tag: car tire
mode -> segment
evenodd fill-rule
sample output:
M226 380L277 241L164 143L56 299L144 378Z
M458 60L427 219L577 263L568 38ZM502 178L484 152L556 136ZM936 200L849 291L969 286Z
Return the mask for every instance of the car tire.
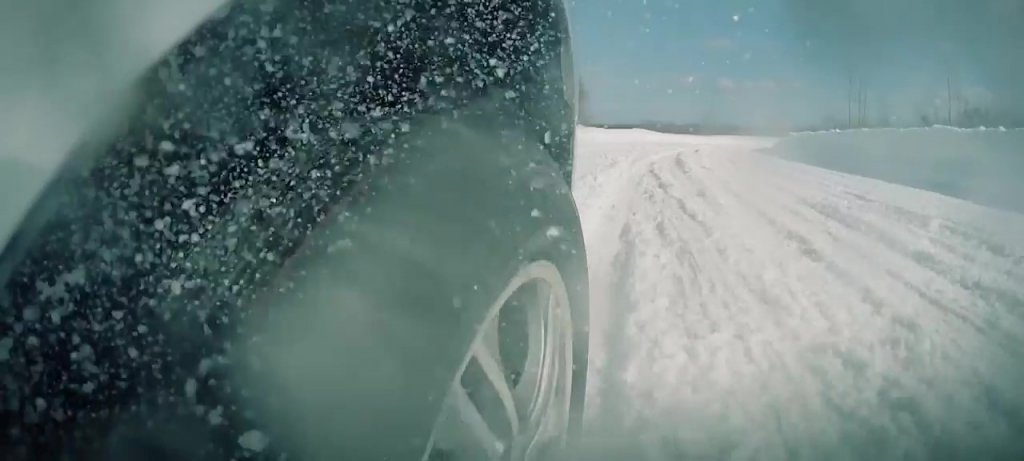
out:
M232 2L200 26L136 82L124 117L83 139L38 198L0 254L0 452L12 459L321 459L537 459L548 446L556 450L581 426L587 364L587 257L570 189L575 101L564 11L559 1L487 2L364 2L348 0L323 9L322 2ZM457 435L482 425L451 428L453 394L461 385L490 418L494 401L480 396L488 383L498 394L493 362L480 382L480 347L496 325L503 325L496 354L509 389L546 389L496 401L501 411L516 402L524 431L496 431L498 444L481 447ZM547 425L529 425L541 407L559 409ZM519 295L530 290L558 293L532 305ZM531 345L562 344L553 352L530 356ZM553 328L531 331L530 318L549 318Z
M458 121L436 117L422 120L392 165L371 176L354 199L339 208L286 265L286 269L260 303L267 313L248 347L238 348L242 361L262 363L257 371L235 377L241 382L265 386L249 404L265 413L269 433L279 434L287 452L344 459L536 459L534 440L494 440L502 446L480 447L480 438L465 440L451 433L452 407L458 407L458 389L476 377L495 375L473 352L486 340L483 330L498 324L505 329L496 363L509 390L515 392L526 380L521 376L534 376L538 388L553 389L565 412L553 444L581 427L587 365L588 330L586 257L579 222L567 183L541 144L493 124L496 102L482 100L476 110L466 110ZM546 307L506 301L530 284L547 286L557 300L550 308L549 336L510 325L519 313L505 311ZM507 349L530 349L530 345L565 353L564 374L500 366ZM503 401L480 389L473 402L494 414ZM536 414L528 403L516 412L523 433ZM446 434L448 447L437 444ZM461 433L473 433L471 423Z

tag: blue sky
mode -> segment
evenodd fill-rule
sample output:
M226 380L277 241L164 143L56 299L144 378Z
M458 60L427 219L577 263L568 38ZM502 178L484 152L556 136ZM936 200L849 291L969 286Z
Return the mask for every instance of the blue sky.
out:
M569 3L575 38L577 68L587 88L592 116L602 121L664 120L682 122L731 122L750 125L795 125L819 122L829 117L845 120L848 66L844 55L858 55L836 40L829 43L830 50L814 40L813 30L799 26L800 17L787 10L794 3L783 0L576 0ZM864 49L861 55L871 73L864 78L871 89L869 107L910 117L912 113L932 111L945 87L945 72L936 72L936 64L916 53L917 44L884 45L884 52ZM972 80L966 69L957 74L962 81Z
M784 16L775 1L655 0L577 0L570 8L574 28L577 66L586 86L594 117L613 121L643 119L683 121L729 121L760 116L736 106L738 101L754 97L759 106L771 102L784 105L794 118L806 110L797 107L784 95L806 92L809 80L806 69L794 57L800 45L782 27Z

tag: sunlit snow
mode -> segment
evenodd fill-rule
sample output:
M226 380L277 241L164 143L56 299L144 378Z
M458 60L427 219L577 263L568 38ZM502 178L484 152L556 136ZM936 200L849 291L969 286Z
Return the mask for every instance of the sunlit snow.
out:
M1024 447L1016 436L1024 429L1024 322L1024 216L986 208L938 194L780 160L758 152L776 143L776 139L668 135L636 130L584 129L580 133L574 186L583 221L591 275L592 369L588 406L591 439L584 459L934 459L938 457L1019 459Z

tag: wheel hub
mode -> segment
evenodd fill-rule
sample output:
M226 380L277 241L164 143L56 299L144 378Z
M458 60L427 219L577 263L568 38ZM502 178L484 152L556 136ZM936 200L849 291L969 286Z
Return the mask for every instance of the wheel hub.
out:
M423 459L427 461L472 459L478 460L527 461L546 459L564 446L569 427L572 374L572 327L567 290L557 267L546 261L538 261L523 267L509 283L488 311L485 321L480 325L463 365L449 390Z

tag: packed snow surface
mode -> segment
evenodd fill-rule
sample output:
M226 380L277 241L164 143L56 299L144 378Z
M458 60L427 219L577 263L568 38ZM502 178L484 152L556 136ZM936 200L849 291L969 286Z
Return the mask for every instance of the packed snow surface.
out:
M575 187L587 241L592 287L592 373L589 391L590 459L1024 459L1024 215L1000 211L926 191L795 163L760 153L774 146L776 139L666 135L637 130L583 129L579 134Z

